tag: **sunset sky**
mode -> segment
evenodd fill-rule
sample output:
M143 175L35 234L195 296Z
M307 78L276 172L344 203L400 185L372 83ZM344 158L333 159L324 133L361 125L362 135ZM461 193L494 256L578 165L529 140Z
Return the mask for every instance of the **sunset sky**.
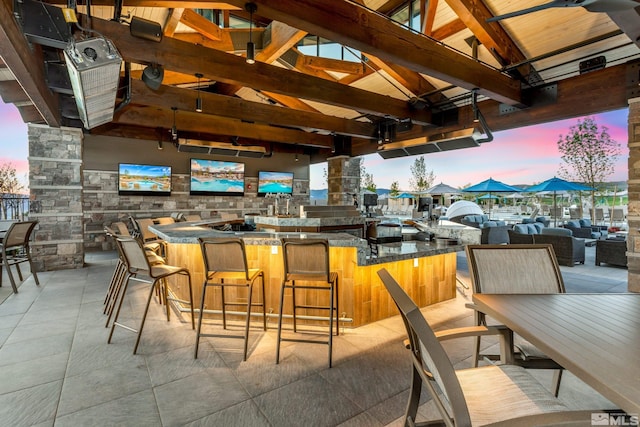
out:
M442 182L456 188L480 182L490 177L511 185L531 185L556 176L562 162L557 147L558 138L569 133L570 127L577 124L578 118L494 133L494 140L475 148L424 155L427 170L433 170L435 177L434 184ZM373 180L378 188L389 188L392 182L397 181L401 190L410 190L409 181L411 177L410 167L418 156L385 160L377 154L364 156L364 165L367 172L373 174ZM621 154L617 160L614 173L608 181L626 181L628 177L627 119L628 109L590 116L594 118L599 127L607 127L611 137L621 145ZM311 189L327 188L322 171L328 166L325 163L311 167Z
M525 184L529 185L540 182L557 175L561 161L557 146L559 136L568 134L570 127L576 124L578 119L570 119L546 124L499 132L495 132L493 141L476 148L424 155L427 170L433 170L435 177L434 183L442 182L455 187L459 187L477 183L490 177L511 185ZM16 168L18 178L26 187L28 172L28 156L27 125L23 123L17 109L11 104L5 104L0 101L0 127L3 133L3 148L0 153L0 164L10 163ZM364 157L364 165L367 172L373 174L374 181L378 188L389 188L392 182L397 180L402 190L409 190L410 168L416 157L409 157L385 160L375 153ZM624 109L592 116L600 127L606 126L612 138L621 145L621 155L617 160L614 175L610 177L609 181L625 181L628 177L627 119L628 110ZM311 189L327 188L322 172L327 167L326 163L311 166Z
M0 164L4 164L11 163L16 170L18 180L26 187L28 183L28 163L27 159L28 155L27 125L23 121L16 107L12 104L4 104L0 99L0 127L2 134L2 148L0 151Z

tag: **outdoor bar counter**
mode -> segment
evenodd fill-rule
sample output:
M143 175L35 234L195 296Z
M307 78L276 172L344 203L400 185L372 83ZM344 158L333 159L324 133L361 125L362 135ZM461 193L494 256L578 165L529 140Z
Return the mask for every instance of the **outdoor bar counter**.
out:
M151 230L168 243L168 264L187 267L191 272L195 304L198 309L204 277L204 266L198 237L241 237L245 244L249 268L262 268L265 275L267 313L277 314L279 310L279 298L283 269L282 251L280 239L284 237L321 238L328 239L330 247L330 268L339 274L340 317L345 319L344 326L355 327L396 315L397 310L376 273L381 268L386 268L402 285L420 307L454 298L456 291L456 252L463 250L463 246L436 247L436 243L413 241L384 245L377 258L367 258L367 241L347 233L245 232L221 232L200 223L181 222L173 224L150 226ZM188 289L185 278L175 277L169 286L179 299L188 300ZM217 311L220 307L219 292L208 293L206 307ZM308 298L314 298L313 303L319 305L328 303L328 293L315 292ZM308 315L326 316L326 312L309 310ZM227 289L227 300L233 300L235 289ZM285 306L285 314L290 313L288 302ZM304 299L303 291L296 295Z
M360 237L364 237L365 232L366 218L360 216L354 217L328 217L306 218L282 216L256 216L254 220L258 230L278 232L323 232L327 231L332 232L339 230L350 230L358 233Z

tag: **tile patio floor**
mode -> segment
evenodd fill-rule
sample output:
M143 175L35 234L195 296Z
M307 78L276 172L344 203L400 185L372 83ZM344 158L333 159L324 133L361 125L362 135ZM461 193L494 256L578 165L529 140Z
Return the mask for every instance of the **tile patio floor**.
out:
M115 264L112 253L88 257L87 268L39 273L41 286L37 288L31 275L21 285L19 294L8 296L0 306L0 426L293 426L398 426L408 394L410 362L402 343L405 333L399 316L354 329L345 328L334 340L334 368L328 369L326 346L283 342L280 365L275 364L275 321L271 320L268 331L252 330L248 360L242 363L242 339L204 338L201 343L199 359L193 360L195 335L187 315L166 321L159 305L152 302L138 355L131 354L136 334L117 328L112 343L108 344L102 302ZM626 269L593 266L592 253L585 266L562 267L568 291L619 292L626 290ZM436 329L472 324L471 312L463 307L470 293L424 309L425 316ZM611 404L567 372L563 378L560 396L570 407L607 409ZM139 319L147 292L147 285L138 284L131 288L121 318ZM446 347L457 367L470 366L471 340L446 342ZM466 281L466 261L462 253L458 256L461 281ZM551 372L536 371L543 384L551 384Z

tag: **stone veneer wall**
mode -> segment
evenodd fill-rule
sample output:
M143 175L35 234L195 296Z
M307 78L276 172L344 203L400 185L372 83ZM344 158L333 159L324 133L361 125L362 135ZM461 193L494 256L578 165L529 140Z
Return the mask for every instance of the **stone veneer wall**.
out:
M205 196L189 195L189 174L173 174L171 196L144 196L118 195L117 186L118 172L113 171L85 170L83 185L83 207L85 231L84 240L85 251L97 251L111 249L113 245L105 237L103 227L114 222L126 220L129 214L135 217L157 217L170 216L174 211L186 214L197 214L205 219L225 213L237 214L240 218L249 213L266 214L268 205L272 205L275 201L257 195L257 177L245 177L245 197ZM310 200L309 181L294 179L294 192L289 202L291 214L297 214L300 205L308 205ZM282 201L279 209L284 212Z
M186 214L200 214L204 219L224 213L234 213L241 217L250 213L266 214L267 208L275 201L257 195L257 177L245 176L245 197L203 196L190 196L189 191L189 174L175 172L172 177L172 192L170 196L157 197L145 196L119 196L117 188L118 171L112 170L86 169L87 139L79 128L51 128L45 125L28 125L29 155L30 218L40 222L34 233L33 256L38 271L78 268L84 266L84 252L113 249L112 243L105 238L104 227L128 217L155 217L170 216L174 211ZM305 179L294 179L293 194L289 203L291 213L297 213L299 205L309 205L310 197L308 174L300 173ZM89 159L91 164L102 162L110 166L117 165L118 158L124 161L134 158L133 162L137 162L136 153L116 148L111 140L107 140L109 157L105 163L106 155L98 153L98 159ZM274 161L287 164L287 158L280 157L258 164L261 169L272 170ZM180 161L188 164L189 154L181 153L167 153L168 156L184 156ZM157 159L144 155L150 163L157 163ZM136 148L144 143L136 141ZM155 146L156 142L152 141L147 144Z
M328 159L328 205L351 205L354 203L352 194L360 194L360 168L362 159L359 157L351 158L347 156L337 156Z
M628 212L627 216L628 228L627 248L628 270L628 290L631 292L640 292L640 236L639 232L640 226L640 98L629 99L628 134L629 160L628 161Z
M29 219L39 222L34 234L32 249L37 271L43 271L83 267L84 261L82 195L82 143L83 135L81 130L72 128L51 128L47 126L30 124L28 128L29 150L29 168L30 208Z

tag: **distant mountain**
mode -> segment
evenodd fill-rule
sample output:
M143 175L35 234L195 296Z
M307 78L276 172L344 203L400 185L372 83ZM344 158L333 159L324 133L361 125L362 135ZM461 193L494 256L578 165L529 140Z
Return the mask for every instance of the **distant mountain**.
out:
M328 197L328 189L313 189L311 190L310 191L310 198L311 200L318 199L322 199L326 200Z
M310 191L310 199L313 200L326 200L328 197L328 189L313 189L311 190ZM377 189L376 192L379 196L384 197L388 197L391 190L387 189Z

